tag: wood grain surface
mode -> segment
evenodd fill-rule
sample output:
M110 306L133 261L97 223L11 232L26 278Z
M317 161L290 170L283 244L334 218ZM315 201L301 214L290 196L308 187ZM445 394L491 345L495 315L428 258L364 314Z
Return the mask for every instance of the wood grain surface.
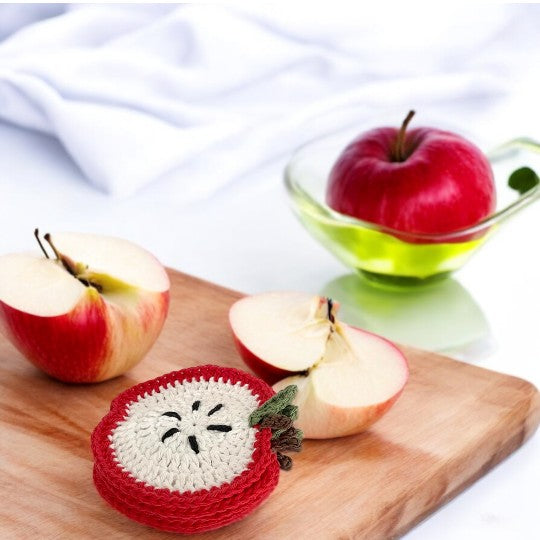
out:
M327 538L397 538L521 446L540 423L539 392L528 382L418 350L403 348L411 364L411 378L403 395L391 411L367 433L346 438L323 441L307 441L291 472L282 472L278 488L263 505L243 521L200 538L282 539ZM4 340L0 341L1 473L0 538L166 538L174 535L152 530L129 520L109 507L96 493L92 481L92 457L89 445L90 432L109 408L110 400L127 387L166 372L196 364L213 363L244 368L235 351L228 324L228 308L241 294L171 271L172 297L170 314L160 339L146 358L127 375L101 384L80 386L57 383L31 366Z

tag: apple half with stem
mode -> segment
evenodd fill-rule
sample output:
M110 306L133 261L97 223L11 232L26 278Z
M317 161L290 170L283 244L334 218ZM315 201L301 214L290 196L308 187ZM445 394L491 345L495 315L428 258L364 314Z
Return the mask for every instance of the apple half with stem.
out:
M126 240L91 234L62 233L44 236L52 253L48 253L36 230L35 235L43 254L13 254L0 256L0 330L27 359L51 376L66 382L82 383L103 381L126 372L143 358L158 337L167 315L169 302L169 279L163 266L149 252Z
M340 322L336 319L337 306L331 299L302 293L278 293L267 293L246 297L236 302L230 309L230 322L235 342L244 362L259 376L272 384L276 392L290 384L297 384L298 392L294 402L299 408L298 428L302 430L306 438L322 439L361 433L386 413L399 397L408 379L408 363L398 348L384 338Z

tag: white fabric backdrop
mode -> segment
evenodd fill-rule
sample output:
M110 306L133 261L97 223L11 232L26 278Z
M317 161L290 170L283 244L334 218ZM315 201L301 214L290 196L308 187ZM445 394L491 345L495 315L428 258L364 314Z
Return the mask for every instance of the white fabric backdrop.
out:
M318 117L338 106L356 102L368 119L391 106L404 112L414 106L421 113L436 110L438 115L453 117L457 106L471 132L487 125L494 141L531 129L528 107L534 97L528 66L540 65L540 6L453 8L436 6L412 13L410 8L344 11L339 9L284 5L254 9L207 6L133 5L48 6L8 5L0 7L0 67L0 117L22 127L38 130L56 136L93 186L107 193L125 197L154 181L174 183L167 188L177 203L206 197L243 174L282 155L307 138L328 128Z

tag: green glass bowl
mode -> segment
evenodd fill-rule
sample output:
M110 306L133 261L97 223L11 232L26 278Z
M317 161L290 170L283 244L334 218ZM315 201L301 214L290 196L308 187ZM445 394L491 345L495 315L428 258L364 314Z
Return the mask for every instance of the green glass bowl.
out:
M508 187L507 182L510 174L516 169L526 165L540 171L540 144L525 138L515 139L498 147L488 155L494 171L497 193L497 209L493 214L474 226L450 233L440 234L409 234L372 223L356 219L333 210L325 204L325 191L330 170L345 146L358 135L358 130L347 129L314 140L300 147L294 154L285 170L285 184L293 204L293 209L307 230L340 260L348 266L359 271L371 280L394 285L413 285L426 283L446 277L463 265L478 248L490 238L502 222L540 197L540 185L522 195Z

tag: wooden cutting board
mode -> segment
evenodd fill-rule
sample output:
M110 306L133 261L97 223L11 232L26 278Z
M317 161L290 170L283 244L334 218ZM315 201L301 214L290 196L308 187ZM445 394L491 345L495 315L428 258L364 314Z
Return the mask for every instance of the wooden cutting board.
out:
M387 538L401 535L513 452L533 433L540 421L539 392L528 382L418 350L403 348L411 364L411 377L405 391L393 409L367 433L346 438L323 441L307 441L291 472L282 472L280 482L270 499L245 520L201 537L206 538L278 539L329 538ZM90 432L108 410L111 399L127 387L166 372L196 364L211 363L244 367L235 351L228 326L227 310L240 294L173 271L171 311L161 337L145 360L127 375L101 384L77 386L55 382L32 367L5 340L0 341L1 473L0 537L5 538L164 538L173 536L140 526L108 507L95 491L92 481L92 457L89 445Z

